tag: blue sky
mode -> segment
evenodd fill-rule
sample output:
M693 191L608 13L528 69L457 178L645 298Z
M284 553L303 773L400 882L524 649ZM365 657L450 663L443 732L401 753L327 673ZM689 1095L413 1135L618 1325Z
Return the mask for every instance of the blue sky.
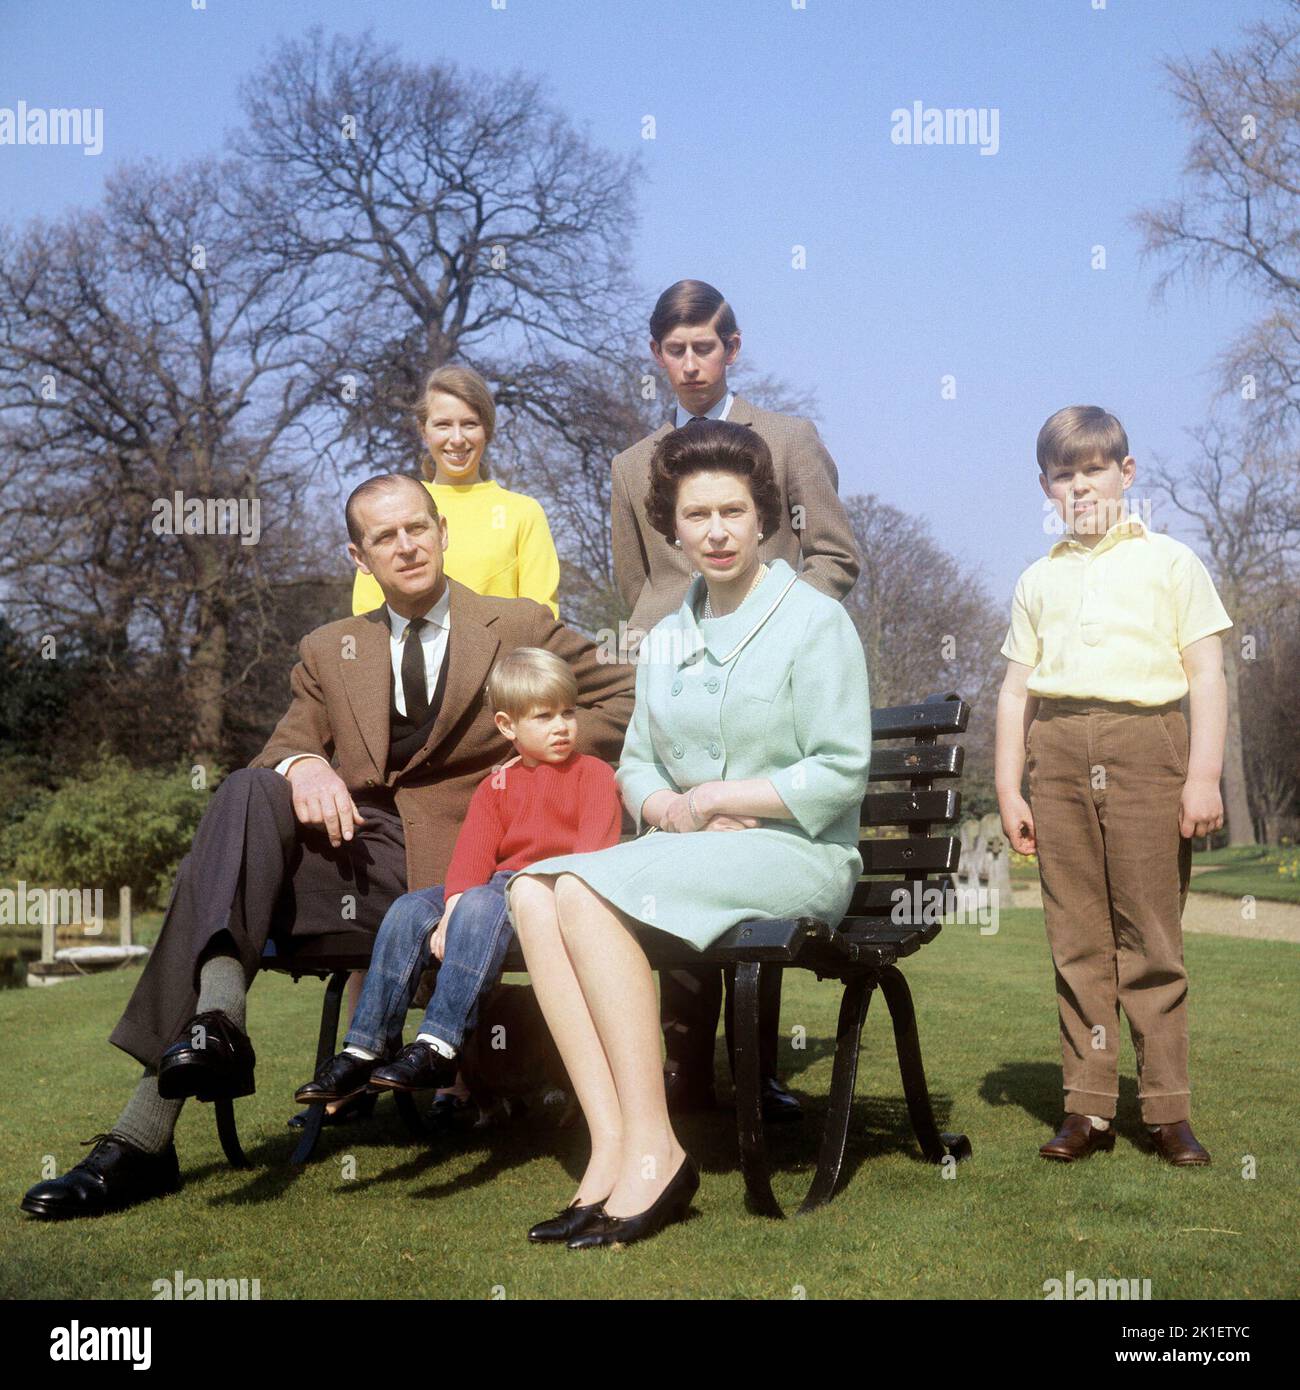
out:
M1102 403L1124 421L1139 464L1187 456L1186 430L1206 416L1214 357L1255 310L1239 287L1178 284L1161 304L1151 297L1159 265L1142 265L1131 213L1178 190L1187 138L1160 73L1160 58L1235 46L1240 24L1278 11L1269 0L1063 0L805 0L655 0L648 4L582 0L390 0L362 6L353 0L206 0L137 0L128 7L74 0L0 0L0 106L102 106L106 149L97 159L71 148L0 148L0 206L15 220L93 201L114 161L214 152L239 118L234 88L274 39L318 23L345 34L367 28L414 60L454 59L473 69L543 73L555 101L606 148L640 153L646 174L632 270L649 295L684 275L713 281L732 299L752 362L818 393L823 434L840 468L842 492L866 492L926 518L943 543L981 573L997 603L1007 603L1017 572L1047 546L1032 447L1043 418L1064 403ZM999 150L991 157L970 146L908 146L891 143L891 112L914 104L998 110ZM1095 244L1106 247L1106 270L1089 267ZM941 378L956 377L956 399L942 399ZM791 268L794 246L806 247L807 268ZM644 116L655 116L656 139L642 139Z

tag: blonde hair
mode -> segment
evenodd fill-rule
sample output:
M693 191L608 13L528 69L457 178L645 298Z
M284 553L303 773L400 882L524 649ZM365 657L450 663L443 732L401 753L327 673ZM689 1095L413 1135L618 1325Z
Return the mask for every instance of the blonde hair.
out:
M1104 460L1120 462L1130 453L1126 432L1117 418L1098 406L1070 406L1057 411L1044 423L1037 437L1036 454L1040 470L1045 476L1051 466L1073 467L1099 456Z
M548 650L537 647L519 647L493 665L485 687L484 703L489 713L504 712L513 719L523 718L536 708L555 705L563 709L577 704L578 684L569 664Z
M462 402L474 411L483 427L486 447L494 438L496 419L495 405L490 389L482 376L471 368L463 366L446 365L429 372L414 410L414 417L422 444L431 410L431 398L438 394L449 394ZM426 479L432 479L434 470L426 447L421 466ZM479 473L486 478L486 468L481 460Z

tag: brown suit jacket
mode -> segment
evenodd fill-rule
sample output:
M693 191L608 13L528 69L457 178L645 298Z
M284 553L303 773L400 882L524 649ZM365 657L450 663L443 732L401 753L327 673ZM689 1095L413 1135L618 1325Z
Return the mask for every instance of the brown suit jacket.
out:
M483 689L493 661L522 645L545 647L570 663L579 686L578 750L617 763L633 705L634 666L599 660L594 644L555 620L548 608L530 599L482 596L449 577L449 670L443 700L428 741L402 769L386 777L392 673L386 608L334 622L310 632L300 643L300 658L291 675L292 703L251 767L271 767L292 754L314 753L329 758L355 798L379 787L392 787L405 834L408 891L442 883L473 790L494 765L514 754L483 705Z
M781 520L775 535L766 535L758 550L764 563L780 557L815 588L839 600L851 590L860 572L860 555L837 492L838 471L812 423L802 418L760 410L736 394L727 421L750 426L769 444L781 499ZM664 616L679 609L692 575L682 551L649 525L645 503L650 481L650 462L656 444L675 427L671 420L614 458L611 497L612 545L616 584L631 613L627 628L647 632ZM794 507L802 506L803 529L797 532L791 525Z

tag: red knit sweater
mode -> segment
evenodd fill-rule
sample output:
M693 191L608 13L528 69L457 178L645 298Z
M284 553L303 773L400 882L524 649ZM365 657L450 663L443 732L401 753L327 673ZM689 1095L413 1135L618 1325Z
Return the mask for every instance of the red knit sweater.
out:
M594 851L618 843L623 810L612 767L593 756L575 753L560 764L540 763L532 769L517 761L489 775L475 789L455 844L444 887L446 898L487 882L495 872L520 869L553 856Z

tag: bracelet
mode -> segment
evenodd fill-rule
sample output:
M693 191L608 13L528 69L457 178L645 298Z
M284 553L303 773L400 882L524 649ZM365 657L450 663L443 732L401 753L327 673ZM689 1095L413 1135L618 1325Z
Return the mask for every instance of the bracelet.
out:
M700 818L693 799L696 788L694 787L689 789L687 794L688 808L694 821L699 822Z

